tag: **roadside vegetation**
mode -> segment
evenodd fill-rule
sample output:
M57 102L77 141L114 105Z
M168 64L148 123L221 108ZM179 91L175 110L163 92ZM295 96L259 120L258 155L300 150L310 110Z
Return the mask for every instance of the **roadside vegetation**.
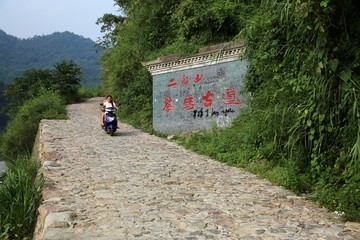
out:
M39 166L39 160L31 158L32 151L40 121L43 119L66 119L66 104L68 104L80 101L85 97L92 97L95 90L91 91L80 87L81 74L81 70L78 65L73 62L64 61L54 65L54 70L29 70L15 80L5 88L4 94L8 101L8 105L7 112L10 118L5 130L0 137L0 148L1 158L5 160L7 166L7 170L0 180L0 239L19 239L30 238L33 232L37 214L37 209L41 201L41 189L43 182L41 173L38 174Z
M237 117L230 128L205 131L177 137L180 143L196 151L232 165L244 168L267 178L275 184L281 185L318 202L332 211L344 212L344 219L360 221L360 58L360 19L359 14L360 2L356 0L296 0L292 1L272 0L239 1L235 0L206 0L201 2L193 0L171 0L167 1L153 0L116 0L115 2L124 12L123 16L106 15L97 22L107 34L100 44L107 48L102 57L103 74L101 81L102 88L122 102L121 119L152 134L152 79L142 63L164 55L176 54L180 56L192 55L199 47L235 40L244 39L246 43L246 57L250 64L246 80L246 92L252 92L252 98L248 108Z
M41 201L41 189L43 182L42 176L37 176L38 165L36 161L32 159L30 159L28 155L19 156L15 159L12 159L12 163L7 165L8 167L5 177L2 180L0 184L0 239L22 239L31 235L34 229L34 224L36 219L37 209Z

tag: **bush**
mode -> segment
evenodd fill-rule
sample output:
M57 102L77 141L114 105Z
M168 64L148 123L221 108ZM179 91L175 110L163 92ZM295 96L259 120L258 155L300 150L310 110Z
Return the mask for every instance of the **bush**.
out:
M12 161L20 153L27 154L31 153L33 145L41 119L66 119L66 106L60 96L54 93L45 90L41 95L24 103L15 116L9 123L5 132L2 137L1 147L0 150L6 161Z

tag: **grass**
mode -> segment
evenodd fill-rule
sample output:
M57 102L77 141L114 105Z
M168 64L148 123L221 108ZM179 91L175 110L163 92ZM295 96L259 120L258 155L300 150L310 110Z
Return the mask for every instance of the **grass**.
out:
M43 181L42 176L37 175L38 166L36 161L25 155L26 156L20 156L11 164L3 177L2 182L0 185L0 239L20 239L31 236L33 232L36 218L37 209L41 199L41 188Z

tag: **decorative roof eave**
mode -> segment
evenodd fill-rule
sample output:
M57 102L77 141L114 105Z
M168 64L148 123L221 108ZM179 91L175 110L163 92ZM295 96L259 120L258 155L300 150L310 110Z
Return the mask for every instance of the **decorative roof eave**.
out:
M170 56L159 58L157 60L144 63L143 65L150 71L152 75L155 75L188 69L211 65L214 64L239 60L240 56L244 55L245 47L243 42L230 42L228 43L211 46L207 48L200 49L199 53L187 58L179 58L176 56Z

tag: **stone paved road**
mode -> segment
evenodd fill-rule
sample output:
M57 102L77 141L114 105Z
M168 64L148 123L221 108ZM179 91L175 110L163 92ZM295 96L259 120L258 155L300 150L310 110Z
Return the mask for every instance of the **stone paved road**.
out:
M177 239L181 240L220 239L322 239L360 239L360 227L358 223L342 222L333 214L311 202L303 199L280 187L274 186L268 182L242 170L231 167L187 150L169 141L141 132L128 125L120 124L120 131L113 137L106 134L100 127L99 98L94 98L84 103L67 106L70 120L45 120L41 123L40 146L44 174L46 182L43 191L44 200L39 209L40 213L34 239L122 239Z

